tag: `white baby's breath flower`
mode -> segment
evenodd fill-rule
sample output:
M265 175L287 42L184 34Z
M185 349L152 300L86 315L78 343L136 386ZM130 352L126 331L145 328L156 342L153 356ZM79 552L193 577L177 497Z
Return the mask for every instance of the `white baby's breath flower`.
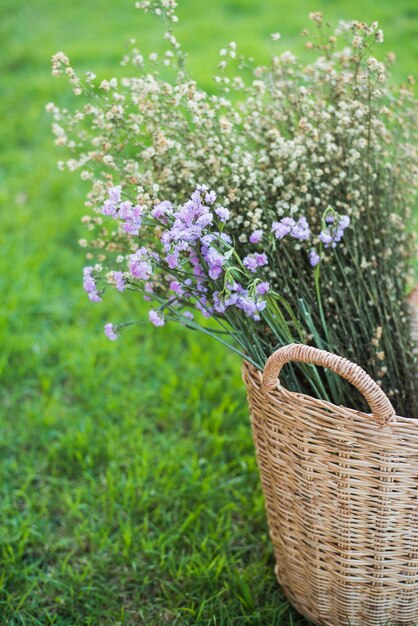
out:
M372 57L369 57L367 61L367 66L368 70L372 72L377 70L379 64L376 58Z
M376 42L381 43L383 43L384 39L384 34L382 30L378 30L375 34L375 36Z
M293 53L289 51L284 51L280 57L281 61L285 64L294 64L296 61L296 57Z
M317 12L311 12L308 14L308 18L313 21L317 22L318 24L322 23L323 19L322 13L315 11Z
M363 41L362 37L358 36L360 35L355 35L352 40L352 44L353 48L358 48L362 45Z
M110 166L114 165L114 159L112 155L107 154L103 156L103 162L105 165Z

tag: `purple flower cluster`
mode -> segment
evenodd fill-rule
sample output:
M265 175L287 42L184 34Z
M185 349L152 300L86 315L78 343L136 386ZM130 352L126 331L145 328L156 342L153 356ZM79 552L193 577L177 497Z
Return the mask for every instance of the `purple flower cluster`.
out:
M154 310L150 310L149 313L149 318L152 323L157 327L160 327L165 325L165 321L163 317L158 311Z
M228 308L235 307L241 310L248 316L255 320L260 319L260 313L267 304L262 297L269 291L269 283L261 283L251 292L235 282L230 282L227 287L221 291L214 289L213 281L224 279L226 266L234 265L230 260L233 253L232 238L226 233L219 231L217 224L228 222L229 212L225 207L213 208L217 194L200 185L185 204L176 209L169 203L159 203L152 211L153 217L166 224L166 228L160 238L165 255L164 261L177 279L170 281L170 289L178 298L179 305L192 298L195 307L206 317L216 314L224 314ZM245 268L252 274L268 263L267 255L263 252L246 255L242 262ZM178 271L187 271L190 266L193 279L179 280ZM262 231L253 232L253 242L261 241ZM153 314L153 323L158 322Z
M312 248L309 253L308 255L310 264L313 268L314 267L321 261L321 258L314 248Z
M85 266L83 272L83 289L87 292L89 299L93 302L101 302L101 297L97 288L97 284L92 272L96 269L92 266Z
M289 235L294 238L301 241L306 241L310 240L312 233L308 222L306 218L302 216L297 221L290 217L283 218L279 221L272 222L272 231L275 237L280 240ZM319 239L325 248L335 248L342 238L345 230L350 223L350 219L347 215L337 216L334 212L326 216L325 220L328 226L321 231L319 235ZM308 253L310 265L314 268L321 260L321 256L313 247Z
M230 216L230 211L227 209L223 207L219 207L221 208L215 209L215 212L217 216L221 222L227 222Z
M102 215L109 215L115 218L117 217L117 205L119 204L121 197L121 185L112 187L108 190L108 199L104 203L102 207Z
M213 247L209 246L202 246L202 255L207 264L209 277L214 280L216 280L220 277L223 272L223 266L225 262L225 257Z
M116 270L110 274L109 280L120 292L126 289L127 281L136 284L140 281L146 299L151 301L165 295L170 312L194 306L205 316L222 315L231 307L238 309L255 321L260 320L261 313L267 305L265 297L270 289L269 283L257 277L258 271L269 263L265 252L249 253L240 261L234 248L232 237L223 230L230 217L229 210L224 207L215 207L216 193L203 186L198 187L187 202L177 207L168 201L161 201L148 209L134 205L128 200L121 202L121 186L110 187L102 212L123 223L122 227L129 235L138 236L141 227L141 238L148 246L141 246L127 257L128 275ZM92 268L86 268L85 282L91 298L99 297L94 279L91 275ZM155 326L163 326L166 321L160 309L151 309L148 317ZM263 236L262 230L255 230L249 236L250 244L260 244ZM106 324L105 333L111 339L117 339L118 333L111 324ZM296 237L304 225L302 220L291 225ZM180 314L187 319L194 318L190 310ZM232 275L243 277L238 282Z
M114 271L107 275L109 281L121 292L125 290L128 283L142 288L146 301L166 301L164 307L149 310L149 319L157 327L165 325L165 318L160 309L181 313L180 318L193 319L192 313L184 308L194 307L206 317L223 315L232 307L241 311L250 318L257 322L268 303L266 297L270 290L270 284L260 276L260 270L268 265L269 260L265 252L249 252L241 259L231 237L224 229L230 217L229 209L221 206L216 208L216 193L203 185L196 188L190 199L180 206L174 206L169 200L159 201L151 207L144 207L127 200L122 201L122 186L113 186L108 191L108 196L102 207L102 213L122 223L121 227L128 235L141 238L146 245L135 246L131 244L131 253L126 257L129 273ZM271 234L264 234L262 229L253 230L248 237L249 244L256 246L262 242L264 235L280 240L287 236L302 242L311 240L312 233L307 219L303 216L297 219L286 217L272 223ZM325 217L325 226L318 237L325 248L337 246L350 222L348 215L339 216L328 208ZM84 269L84 288L92 301L101 301L101 295L97 287L97 273L94 267L89 266ZM313 247L307 252L310 265L314 268L321 262L321 254ZM112 340L118 338L118 333L111 323L105 326L105 334Z
M246 256L243 260L243 264L251 273L255 273L258 269L260 267L267 265L268 263L267 255L264 253L255 253Z
M258 292L257 288L252 296L249 291L235 281L228 284L227 289L225 293L213 292L213 308L216 313L224 314L229 307L234 307L243 311L247 317L251 317L255 322L260 320L260 313L267 305L267 301L258 296L264 295L269 290ZM266 286L269 283L260 283Z
M172 208L173 210L172 204L168 201L162 201L155 205L151 213L152 217L157 220L161 220L163 223L167 223L167 216L172 215Z
M178 253L190 250L192 245L199 241L207 227L213 223L213 215L209 207L202 203L200 191L195 191L192 196L191 200L188 201L176 211L172 211L174 220L170 228L163 233L161 240L167 253L171 251Z
M119 271L115 271L114 273L113 271L113 279L115 283L115 286L117 290L122 292L126 289L126 285L124 277L123 272Z
M157 213L160 217L170 215L171 221L170 227L161 235L161 241L166 254L165 260L171 270L179 269L180 261L187 256L192 265L194 277L203 279L205 275L205 270L201 262L205 262L207 274L213 280L217 280L222 274L226 258L218 248L231 241L229 237L215 230L210 233L208 232L214 224L216 218L221 222L226 222L229 217L229 211L222 207L213 211L209 205L213 204L216 199L216 194L202 186L193 193L191 199L176 211L166 204L162 209L161 202L152 212L153 216ZM198 281L198 290L201 285L202 281Z
M264 295L269 292L270 288L270 284L267 282L260 282L256 287L256 293L261 296Z
M131 235L138 235L142 222L144 210L144 207L137 205L128 200L121 202L121 186L110 187L108 191L108 198L104 203L102 207L102 214L112 216L113 218L121 221L123 230Z
M118 339L119 335L115 326L111 323L107 323L106 325L105 323L104 330L105 334L108 339L113 341Z
M141 247L133 254L129 256L129 260L128 265L130 273L133 278L140 280L147 280L151 277L153 273L153 269L151 263L151 254L145 247Z
M319 240L323 243L325 248L329 248L330 247L335 248L337 244L341 241L345 230L350 224L350 219L348 215L338 216L331 214L326 217L326 222L330 225L321 231L319 235Z
M263 237L263 231L260 229L256 229L258 230L253 231L249 237L249 239L250 243L255 244L257 244L261 242Z
M134 206L131 201L125 201L120 204L119 208L118 217L124 222L122 228L128 233L132 235L138 235L140 227L141 227L144 210L144 207L137 205Z
M310 228L306 218L302 216L296 222L293 218L287 217L283 218L279 221L272 222L272 231L276 238L277 239L283 239L285 236L289 235L294 238L300 240L309 240L311 235Z

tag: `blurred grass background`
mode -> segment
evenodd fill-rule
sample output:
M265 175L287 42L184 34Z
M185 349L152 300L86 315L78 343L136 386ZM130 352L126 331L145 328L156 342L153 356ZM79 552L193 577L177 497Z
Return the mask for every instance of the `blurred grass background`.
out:
M80 224L86 187L77 177L57 172L56 161L63 156L54 146L44 105L51 100L63 105L72 98L67 83L50 77L49 58L57 49L64 49L76 67L106 77L116 75L126 40L136 36L139 47L148 52L159 46L160 23L134 10L131 0L75 0L65 3L42 0L0 0L1 67L0 100L1 297L0 326L1 423L0 427L0 624L21 625L161 625L282 625L307 624L292 611L276 585L238 360L204 337L187 334L178 328L153 329L148 323L125 333L119 342L110 343L103 337L103 322L136 319L144 313L138 302L113 294L97 307L90 304L80 288L83 254L76 241L85 234ZM282 32L282 49L302 47L298 34L306 25L309 10L322 10L328 19L378 20L385 33L384 51L395 50L398 60L395 73L401 79L415 70L418 46L418 7L413 0L212 0L208 2L181 1L178 34L190 56L189 65L199 82L210 89L220 47L233 39L241 50L263 63L270 50L270 32Z

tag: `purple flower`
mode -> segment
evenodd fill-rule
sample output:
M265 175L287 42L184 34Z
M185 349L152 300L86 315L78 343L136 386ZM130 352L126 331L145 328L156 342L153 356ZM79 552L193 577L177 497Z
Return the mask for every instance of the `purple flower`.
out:
M90 292L88 295L89 298L91 302L101 302L102 300L98 292Z
M217 291L213 293L213 307L216 312L219 313L223 314L226 310L227 306L225 302L222 298L219 291L218 293Z
M175 293L180 296L181 296L185 293L184 292L182 285L177 281L171 281L170 285L170 289Z
M111 202L116 204L120 202L121 196L121 187L122 186L119 185L109 188L108 193L108 197Z
M314 267L320 262L321 258L315 250L316 249L311 249L308 256L309 256L309 261L311 266Z
M210 212L206 212L201 215L201 216L197 218L196 223L197 226L201 229L203 229L212 224L213 220L213 216Z
M147 280L151 277L152 273L152 268L150 264L146 261L138 261L134 260L129 263L129 269L133 277L142 280Z
M95 269L91 266L86 266L83 270L83 286L86 292L90 292L95 290L96 288L96 284L94 278L92 277L92 273Z
M319 237L320 241L324 244L325 248L329 247L333 241L333 238L328 229L325 230L320 232Z
M255 253L254 256L259 267L264 266L268 264L268 259L266 254L264 253Z
M176 250L172 253L167 253L166 257L166 261L170 269L173 269L178 268L179 264L179 254L177 250Z
M144 208L139 205L135 205L132 210L129 218L127 221L130 228L130 232L137 231L133 233L136 235L142 223L142 219Z
M197 190L192 195L191 199L173 213L174 221L169 230L164 233L161 239L165 249L168 253L173 243L180 250L185 250L190 249L190 246L198 241L204 233L204 229L208 227L213 221L213 216L209 208L201 203L201 192Z
M341 216L339 221L339 225L338 227L343 230L349 226L350 222L350 218L348 215L345 215Z
M203 235L200 240L202 244L208 248L211 244L216 238L214 234L213 233L209 233L204 235Z
M186 319L193 320L194 318L194 316L192 312L188 311L184 311L183 313L183 317L188 318Z
M94 266L86 266L83 270L83 288L87 293L90 301L95 302L100 302L101 298L97 289L97 285L95 279L92 275L94 271Z
M158 220L167 215L167 214L171 214L172 210L172 204L168 201L163 201L159 203L158 203L151 212L152 216L156 219Z
M211 190L205 194L205 200L209 205L213 205L216 200L217 195L216 194L215 192Z
M219 278L223 271L223 265L225 262L225 257L214 248L212 247L202 246L201 252L208 266L208 273L210 277L214 280Z
M223 271L222 266L218 265L212 265L208 270L209 277L213 280L217 280L219 278Z
M215 213L218 217L221 222L227 222L230 216L230 211L224 207L220 207L216 209L215 208Z
M272 227L272 231L277 239L281 239L288 235L300 240L308 240L310 237L310 228L306 218L302 216L297 222L292 218L287 217L282 219L278 222L273 222Z
M107 199L104 203L102 207L101 211L103 215L111 215L112 217L116 217L117 213L117 209L116 204L109 199Z
M238 293L231 293L233 294L229 294L227 298L225 298L225 305L228 307L232 306L236 306L239 301L240 297Z
M256 305L257 311L261 312L262 311L266 308L267 304L268 303L264 300L257 299Z
M106 337L110 340L117 340L119 337L119 333L118 335L117 329L112 323L108 323L104 325L104 330Z
M118 217L122 219L123 220L128 219L131 214L132 208L133 206L131 201L127 200L120 204L119 209Z
M141 226L143 212L144 210L142 206L138 205L133 206L133 204L129 201L125 201L120 204L119 211L117 217L124 221L123 228L126 232L130 234L137 235Z
M122 292L125 290L126 286L123 275L124 274L120 271L115 271L117 272L113 272L113 278L115 282L116 289Z
M290 232L290 236L300 240L308 240L310 237L310 228L308 223L305 217L301 217L296 223L293 227Z
M196 254L196 253L192 252L189 257L193 268L193 275L197 277L204 277L205 275L201 264L199 259Z
M258 284L256 288L256 293L261 296L266 294L270 289L270 284L267 282L262 282Z
M260 254L256 253L255 254L251 254L244 257L243 262L244 266L252 273L255 273L259 267L267 265L268 261L267 256L264 252Z
M239 283L233 280L230 280L227 285L228 290L240 293L244 293L245 290L244 289Z
M202 203L201 192L207 190L207 187L204 185L200 186L198 186L192 194L191 197L191 201L200 204Z
M154 310L150 310L149 313L149 318L152 323L157 327L160 327L165 325L165 321L161 314L158 311Z
M232 244L232 237L226 233L217 233L217 234L224 242L228 244Z
M148 251L144 248L139 248L134 254L130 255L128 264L129 270L132 276L137 279L142 280L148 280L151 276L153 272L152 267L148 260Z
M256 273L258 267L257 262L254 256L252 255L247 255L243 260L243 261L244 266L252 273Z
M236 304L237 308L241 309L248 317L252 317L257 314L257 307L256 303L254 299L248 296L241 296L238 300Z
M272 225L272 231L277 239L281 239L285 236L288 235L295 224L295 220L292 218L283 218L282 220L273 222Z
M350 219L348 215L342 215L344 216L339 216L338 220L334 219L334 215L331 223L327 216L326 221L331 224L329 227L321 231L319 235L319 240L323 243L325 248L331 247L335 248L337 244L341 241L345 229L350 225Z
M259 229L252 232L249 238L250 243L255 244L261 243L263 235L263 231L260 229Z

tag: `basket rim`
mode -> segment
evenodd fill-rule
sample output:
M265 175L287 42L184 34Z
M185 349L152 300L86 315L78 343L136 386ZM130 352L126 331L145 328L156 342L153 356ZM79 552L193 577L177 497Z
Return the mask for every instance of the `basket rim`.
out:
M263 388L262 381L262 377L263 371L245 359L243 361L243 368L249 372L253 383L256 376L260 390L266 395L280 396L285 395L291 398L299 398L317 402L327 408L339 411L347 412L348 415L359 417L363 417L373 424L376 425L377 429L390 428L395 431L397 426L413 426L414 430L416 429L418 434L418 417L407 417L396 414L394 420L384 424L378 422L371 413L367 413L342 405L339 406L329 401L317 398L301 392L290 391L284 387L277 381L276 386L270 390Z

